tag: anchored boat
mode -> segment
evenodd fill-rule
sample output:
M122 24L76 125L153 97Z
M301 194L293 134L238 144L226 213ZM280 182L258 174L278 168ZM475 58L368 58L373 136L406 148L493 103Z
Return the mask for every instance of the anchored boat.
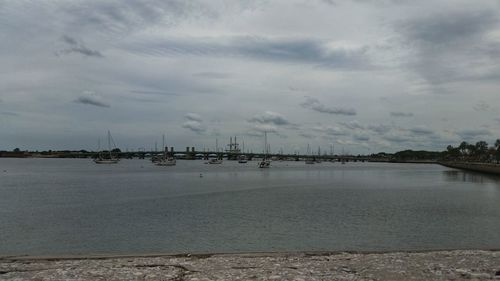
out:
M175 158L171 156L167 156L167 148L165 145L165 136L164 134L162 138L163 152L163 156L155 161L154 162L155 165L158 166L175 166L176 164L176 160Z
M107 133L108 143L108 149L107 153L103 153L105 152L100 149L100 140L99 143L99 152L97 156L93 161L97 164L114 164L118 163L120 159L117 157L112 155L111 147L111 143L112 139L109 129Z

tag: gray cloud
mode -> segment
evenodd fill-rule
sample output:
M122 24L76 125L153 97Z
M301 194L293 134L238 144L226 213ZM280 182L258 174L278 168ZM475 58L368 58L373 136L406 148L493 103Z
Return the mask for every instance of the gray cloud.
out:
M231 75L227 73L215 72L200 72L192 74L194 77L210 79L226 79L230 77Z
M92 57L97 57L99 58L104 57L99 51L90 49L86 46L85 46L83 42L79 42L75 39L69 36L65 35L62 37L62 41L66 43L66 44L70 46L66 48L56 52L57 55L67 54L74 53L78 53L85 56Z
M203 122L203 121L202 117L198 114L194 113L188 113L184 116L187 120L192 121Z
M109 36L121 36L155 25L174 26L180 21L190 16L195 17L200 17L213 18L217 17L217 11L211 8L200 1L166 0L148 0L126 1L108 1L91 0L83 2L77 2L67 3L58 9L59 14L67 15L67 24L73 24L75 29L81 32L87 32L91 29Z
M430 129L425 126L415 126L417 127L410 128L409 131L414 134L417 135L430 135L435 133Z
M393 117L413 117L414 115L413 113L409 112L390 112L390 115Z
M273 133L278 134L278 128L275 126L271 124L254 124L246 133L247 135L252 136L260 137L263 136L265 132L269 133Z
M347 135L347 132L337 127L326 127L319 125L317 126L312 127L312 130L317 131L315 132L323 133L327 135L334 136L342 136Z
M176 93L161 91L142 90L131 90L130 92L132 93L144 95L161 96L178 96L178 94Z
M455 133L464 139L471 139L479 137L491 136L493 134L487 129L467 129L463 130L460 130Z
M310 97L306 97L306 101L301 104L302 107L316 111L322 113L324 113L336 115L348 115L346 116L356 115L356 111L354 109L350 108L344 108L330 107L326 106L319 101L318 99Z
M379 134L384 134L388 132L392 129L392 126L381 124L377 125L372 125L368 126L368 129Z
M366 135L354 135L353 138L355 141L368 141L370 140L370 136Z
M357 129L361 130L365 129L363 125L362 125L356 120L352 120L354 121L346 122L342 122L338 123L340 124L346 128L353 130Z
M447 9L424 16L411 18L404 21L395 22L395 29L404 39L406 48L410 47L414 52L407 65L411 69L420 75L424 80L432 85L438 85L451 82L469 80L497 80L500 76L500 70L498 66L498 57L492 58L488 49L494 43L484 34L498 29L500 21L500 15L497 10L478 7L467 9L458 6L451 9ZM443 89L436 87L435 93Z
M454 44L458 42L465 42L473 38L478 39L485 32L496 26L499 20L497 14L490 10L480 10L476 11L466 10L449 10L442 12L438 12L433 14L418 18L411 19L405 22L399 22L397 28L401 32L408 38L411 44L429 44L436 46Z
M83 95L78 97L74 102L87 105L92 105L94 106L107 108L111 107L111 105L103 100L102 97L92 92L84 92L84 94Z
M333 0L321 0L321 2L322 2L329 5L335 6L338 4Z
M390 134L391 135L386 135L382 138L388 141L398 143L403 143L408 142L412 139L410 138L402 135Z
M335 48L326 42L310 39L285 39L277 37L247 36L232 36L234 37L175 38L151 40L145 40L128 44L122 47L130 52L158 56L196 56L219 57L229 57L233 58L238 57L277 62L286 62L307 63L330 68L349 69L365 69L371 66L369 60L367 53L367 47L357 48L351 48L341 47Z
M253 123L270 124L278 125L278 126L291 124L290 123L283 115L282 115L278 113L270 111L263 112L265 113L255 115L254 117L248 120L248 121Z
M70 45L78 45L78 42L73 38L69 36L65 35L63 35L61 39L65 42Z
M14 112L6 111L2 111L1 110L0 115L9 116L19 116L19 114Z
M446 0L424 1L398 0L321 0L311 1L223 0L47 1L0 1L0 70L2 74L0 116L5 133L2 144L8 147L20 145L37 148L87 148L95 146L93 141L83 141L96 130L96 124L121 131L120 142L130 148L144 146L158 128L169 128L169 141L174 145L212 146L216 136L247 135L259 136L245 141L245 147L255 150L263 145L262 131L273 132L273 145L287 149L307 142L322 147L333 141L341 141L350 152L363 153L380 150L391 152L407 148L442 149L467 137L491 140L500 133L500 126L494 118L498 115L500 72L499 4L494 0ZM106 95L81 94L79 90L87 88ZM75 140L68 140L66 128L72 124L71 131ZM119 106L120 110L97 110L111 106ZM89 114L90 105L96 106L96 114ZM280 115L264 113L269 107ZM70 102L74 106L61 106L61 101ZM318 99L302 99L305 94ZM55 51L60 55L59 60L52 55ZM189 111L202 114L185 115ZM490 124L481 128L476 124ZM20 114L15 117L8 112Z
M314 139L316 136L312 134L306 133L300 133L299 136L309 139Z
M476 111L489 111L493 108L490 105L483 101L481 101L472 107Z

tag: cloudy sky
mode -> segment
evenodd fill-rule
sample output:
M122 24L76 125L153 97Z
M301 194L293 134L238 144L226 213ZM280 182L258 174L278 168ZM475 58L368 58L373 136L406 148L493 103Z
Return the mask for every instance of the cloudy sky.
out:
M109 128L119 148L126 149L151 148L166 134L167 142L180 150L187 146L214 148L216 138L225 145L234 134L255 152L263 149L263 132L267 130L272 151L305 152L307 145L329 151L332 143L337 153L343 150L352 153L394 152L405 148L440 150L464 140L471 142L485 140L491 144L500 134L500 2L496 0L437 0L421 1L399 0L164 0L56 1L0 0L0 149L96 149L98 137L104 138Z

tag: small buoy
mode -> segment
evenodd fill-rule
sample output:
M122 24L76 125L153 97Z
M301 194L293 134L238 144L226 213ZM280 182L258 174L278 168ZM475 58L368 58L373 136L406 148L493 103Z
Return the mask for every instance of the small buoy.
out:
M203 177L204 176L200 173L199 177Z

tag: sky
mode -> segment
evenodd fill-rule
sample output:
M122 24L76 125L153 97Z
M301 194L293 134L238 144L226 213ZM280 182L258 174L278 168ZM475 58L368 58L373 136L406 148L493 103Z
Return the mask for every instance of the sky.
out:
M156 142L160 147L164 133L167 145L183 151L186 146L213 150L217 138L220 148L229 142L229 136L237 136L240 144L245 143L245 150L262 151L265 131L273 152L305 153L307 146L329 153L332 145L335 153L361 154L398 151L405 149L445 150L447 145L484 140L491 144L500 136L500 3L496 0L435 0L429 1L391 0L138 0L35 1L21 0L0 0L0 150L97 149L98 139L104 140L109 129L117 146L123 150L152 149Z

